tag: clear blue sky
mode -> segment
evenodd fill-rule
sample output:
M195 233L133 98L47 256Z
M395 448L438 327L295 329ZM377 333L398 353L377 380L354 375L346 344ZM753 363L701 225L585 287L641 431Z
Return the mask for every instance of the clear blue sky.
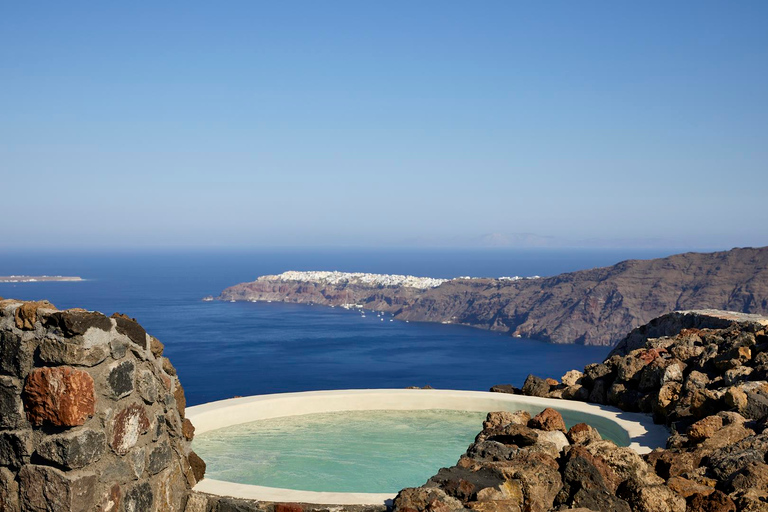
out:
M697 248L768 244L768 1L540 2L443 1L5 2L0 3L0 165L4 219L0 226L0 247L49 247L471 244L486 234L534 233L562 243L661 245Z

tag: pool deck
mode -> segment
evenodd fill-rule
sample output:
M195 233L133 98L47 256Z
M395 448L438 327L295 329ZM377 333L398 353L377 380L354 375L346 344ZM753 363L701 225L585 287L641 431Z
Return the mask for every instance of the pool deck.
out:
M665 445L669 432L664 426L654 424L650 416L637 413L628 413L612 407L595 405L584 402L475 391L403 389L362 389L358 390L338 390L262 395L230 399L189 407L185 413L193 423L198 434L225 427L265 419L328 412L374 410L412 410L439 409L487 412L505 410L527 409L531 412L551 407L565 414L585 415L606 425L613 424L627 434L629 447L641 454ZM194 487L195 491L223 496L272 502L291 502L330 505L378 505L394 498L396 494L374 493L351 493L303 491L234 483L205 478Z

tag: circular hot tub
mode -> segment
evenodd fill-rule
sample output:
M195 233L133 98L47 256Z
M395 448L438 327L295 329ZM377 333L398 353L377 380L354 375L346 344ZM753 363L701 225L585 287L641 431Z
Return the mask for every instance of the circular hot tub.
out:
M207 477L196 485L195 490L212 494L267 501L284 501L323 504L380 504L394 497L400 488L421 485L441 467L453 465L482 428L482 422L487 412L525 410L534 415L547 407L556 408L562 415L567 425L584 422L598 429L602 437L644 453L665 444L668 434L665 428L654 424L648 416L580 402L484 392L445 390L401 390L378 389L304 392L255 396L220 401L187 408L187 414L197 429L193 448L208 464Z

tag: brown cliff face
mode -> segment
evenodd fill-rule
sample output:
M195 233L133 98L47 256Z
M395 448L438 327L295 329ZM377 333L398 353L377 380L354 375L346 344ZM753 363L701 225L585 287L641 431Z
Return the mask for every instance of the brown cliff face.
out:
M708 308L768 315L768 247L755 249L746 248L714 253L688 253L652 260L628 260L609 267L574 272L533 280L507 281L492 279L456 279L427 290L402 287L375 287L356 285L330 285L301 282L256 281L237 285L223 291L221 300L265 300L332 305L348 303L360 304L369 309L391 312L400 320L458 323L556 343L577 343L591 345L613 345L630 330L670 311Z

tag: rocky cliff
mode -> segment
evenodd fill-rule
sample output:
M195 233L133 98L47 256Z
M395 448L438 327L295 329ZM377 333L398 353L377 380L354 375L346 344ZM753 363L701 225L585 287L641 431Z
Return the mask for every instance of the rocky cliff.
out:
M768 314L768 247L735 249L717 253L687 253L653 260L628 260L609 267L586 270L537 279L479 279L459 278L424 286L389 284L379 281L311 279L295 275L265 276L253 282L238 284L223 291L219 298L225 300L279 301L329 305L358 304L368 309L391 312L397 319L462 324L557 343L577 343L591 345L613 345L629 331L671 311L712 308L748 313Z

